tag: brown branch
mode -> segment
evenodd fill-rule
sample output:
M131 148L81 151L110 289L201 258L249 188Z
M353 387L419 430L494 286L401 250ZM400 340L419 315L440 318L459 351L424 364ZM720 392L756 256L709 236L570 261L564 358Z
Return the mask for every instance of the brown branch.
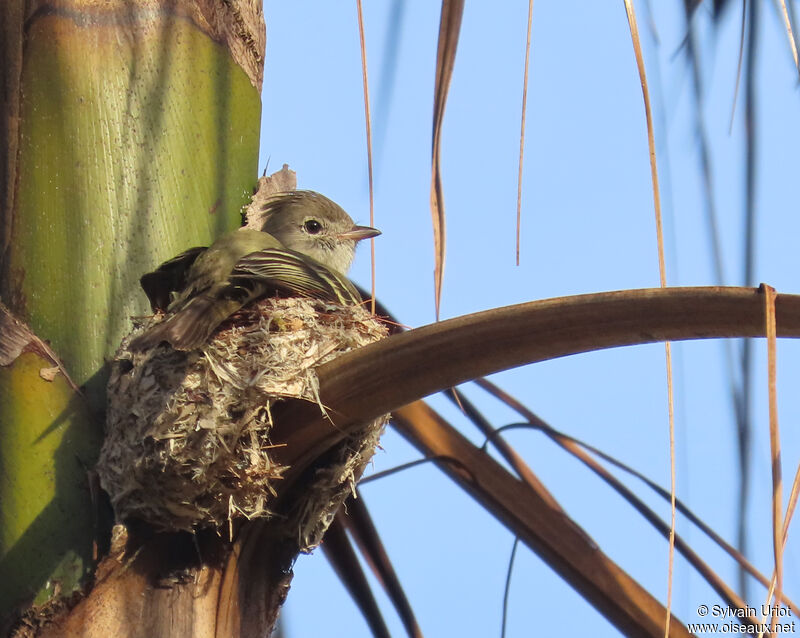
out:
M322 420L316 405L287 404L273 440L287 444L280 461L293 466L292 473L303 470L312 460L359 423L465 381L521 365L599 349L672 340L736 337L760 337L764 335L764 301L756 288L702 287L628 290L558 298L505 307L456 318L409 331L342 356L318 369L320 398L335 426ZM783 294L776 298L778 337L800 337L800 296Z
M661 636L663 632L666 610L657 600L602 552L585 532L559 507L552 505L553 498L544 488L536 489L516 478L479 448L473 445L423 402L419 401L401 408L393 417L400 432L426 454L446 455L459 461L456 465L445 461L436 462L442 470L518 536L611 622L627 636ZM670 622L670 635L676 637L689 636L685 627L673 616Z

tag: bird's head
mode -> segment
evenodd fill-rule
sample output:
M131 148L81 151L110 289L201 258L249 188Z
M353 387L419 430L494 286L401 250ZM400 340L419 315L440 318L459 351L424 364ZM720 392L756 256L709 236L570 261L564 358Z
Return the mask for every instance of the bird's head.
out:
M353 259L356 245L358 241L379 235L380 231L371 227L356 225L347 213L333 201L316 192L299 190L280 194L270 199L265 205L266 220L261 230L275 237L286 247L310 256L330 268L342 273L346 273Z

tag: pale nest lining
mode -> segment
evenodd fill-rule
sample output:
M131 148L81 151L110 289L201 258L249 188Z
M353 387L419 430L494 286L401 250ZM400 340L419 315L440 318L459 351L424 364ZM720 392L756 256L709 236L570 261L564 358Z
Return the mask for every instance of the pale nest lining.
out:
M129 339L142 331L137 329L124 340L112 366L108 389L107 434L97 468L103 487L109 494L118 519L139 518L164 531L228 527L234 519L270 516L270 506L286 467L271 461L271 406L281 398L299 398L318 403L315 368L339 355L387 336L386 326L362 307L338 307L310 299L266 299L250 305L228 320L201 350L180 353L165 344L145 353L128 351ZM342 501L350 493L376 446L388 415L363 426L331 455L331 463L316 471L307 503L298 503L291 517L302 549L316 544Z

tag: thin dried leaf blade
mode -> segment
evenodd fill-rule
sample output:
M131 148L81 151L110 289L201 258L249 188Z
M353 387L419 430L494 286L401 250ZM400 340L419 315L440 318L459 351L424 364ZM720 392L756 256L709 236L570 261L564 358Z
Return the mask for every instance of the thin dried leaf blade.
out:
M445 107L454 65L464 6L464 0L443 0L442 4L435 76L432 148L432 177L430 201L434 236L435 266L434 278L435 282L435 304L437 319L439 315L446 251L446 225L440 161L441 147L441 136Z

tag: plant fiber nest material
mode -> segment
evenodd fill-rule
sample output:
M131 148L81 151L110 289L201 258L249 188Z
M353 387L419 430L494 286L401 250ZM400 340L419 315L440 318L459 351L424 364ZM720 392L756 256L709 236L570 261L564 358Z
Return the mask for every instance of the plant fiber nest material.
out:
M241 518L268 517L286 468L271 461L272 405L281 399L292 398L318 403L316 367L346 352L386 337L386 326L361 306L341 307L303 298L266 298L241 310L222 325L205 347L192 352L179 352L164 344L146 353L132 352L126 347L139 328L125 339L113 362L108 388L107 432L98 467L101 483L110 496L118 520L141 519L162 531L195 530L205 526L220 530ZM302 490L302 503L294 503L289 517L302 549L307 550L316 545L345 497L353 491L354 485L373 453L389 415L364 425L329 454L325 466L317 469L307 489ZM143 326L162 320L159 315Z

